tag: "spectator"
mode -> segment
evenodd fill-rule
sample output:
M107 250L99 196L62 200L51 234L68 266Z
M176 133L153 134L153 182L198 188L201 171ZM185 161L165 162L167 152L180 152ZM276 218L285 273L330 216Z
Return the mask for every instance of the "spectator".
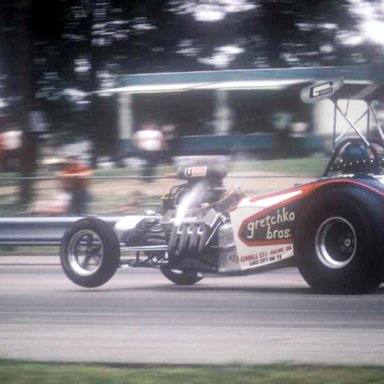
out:
M175 125L171 124L170 124L162 126L162 131L166 147L165 154L165 160L166 160L168 164L172 165L173 163L173 158L177 155L178 149L178 133Z
M142 175L147 178L147 182L151 182L154 174L155 169L160 159L162 150L165 148L163 135L154 123L150 122L143 125L141 129L135 132L133 136L133 141L135 145L139 150L141 154L145 161Z
M282 111L278 111L272 114L272 124L274 129L275 137L275 145L276 155L279 157L285 157L292 154L291 141L290 139L291 135L291 126L293 122L293 114L288 112Z
M72 215L81 214L85 214L87 210L88 192L87 190L88 186L88 182L87 178L93 173L90 169L79 162L75 156L68 156L66 160L68 164L56 174L62 179L64 192L70 193L70 202L68 206L68 214Z

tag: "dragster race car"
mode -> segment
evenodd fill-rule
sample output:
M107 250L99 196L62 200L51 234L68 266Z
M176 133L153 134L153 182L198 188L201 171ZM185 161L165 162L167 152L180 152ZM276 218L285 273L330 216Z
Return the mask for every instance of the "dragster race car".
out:
M178 178L184 180L182 184L174 186L162 199L162 214L130 216L122 217L113 227L96 217L86 217L70 225L64 235L61 245L61 263L65 273L74 283L84 287L96 287L106 283L120 266L159 268L164 277L177 284L191 285L208 276L238 276L296 264L301 274L314 291L325 293L366 293L379 286L384 279L384 179L382 172L384 145L384 135L371 102L383 94L383 87L368 87L356 93L359 99L365 99L367 108L366 115L374 117L378 134L372 138L371 129L365 134L338 104L338 93L343 87L343 81L338 79L310 84L301 90L302 101L310 103L327 98L334 102L336 111L349 123L349 129L338 137L334 129L334 150L324 174L319 179L281 191L261 196L245 197L238 187L226 187L223 182L227 170L221 166L205 166L183 167L178 170Z

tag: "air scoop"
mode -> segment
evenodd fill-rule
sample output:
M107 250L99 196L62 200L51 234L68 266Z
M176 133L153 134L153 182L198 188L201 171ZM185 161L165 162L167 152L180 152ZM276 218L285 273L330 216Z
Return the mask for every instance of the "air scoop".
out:
M206 165L202 166L188 166L180 167L177 171L177 178L185 180L202 179L204 178L212 180L222 180L227 174L227 170L224 166L216 165Z

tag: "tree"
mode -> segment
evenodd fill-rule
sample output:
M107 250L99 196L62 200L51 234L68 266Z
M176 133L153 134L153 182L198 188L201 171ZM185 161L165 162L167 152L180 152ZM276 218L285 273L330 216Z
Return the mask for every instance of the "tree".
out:
M383 43L367 39L363 32L364 12L359 11L359 3L372 8L373 17L379 20L382 9L369 0L308 0L304 1L286 0L63 0L45 2L41 0L15 0L1 3L0 25L1 45L0 70L6 77L3 94L9 107L8 113L14 121L20 117L21 96L29 86L20 84L21 63L14 54L17 36L29 30L32 49L30 70L36 80L34 89L28 91L46 112L53 131L67 131L78 136L93 135L100 150L113 150L113 140L106 132L101 109L110 111L113 105L94 93L99 89L116 87L121 75L139 73L227 69L361 64L383 60ZM25 13L25 4L30 4L29 29Z

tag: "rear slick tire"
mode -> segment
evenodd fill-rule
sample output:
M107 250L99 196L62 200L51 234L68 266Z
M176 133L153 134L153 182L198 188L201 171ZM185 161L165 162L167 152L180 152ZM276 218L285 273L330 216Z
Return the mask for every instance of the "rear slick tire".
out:
M366 293L378 287L382 279L382 264L378 239L377 222L375 218L378 208L373 206L373 199L364 196L364 205L357 191L353 192L336 190L330 190L323 193L315 199L299 221L297 237L295 235L295 252L297 259L299 271L303 277L316 292L334 294L343 294Z

